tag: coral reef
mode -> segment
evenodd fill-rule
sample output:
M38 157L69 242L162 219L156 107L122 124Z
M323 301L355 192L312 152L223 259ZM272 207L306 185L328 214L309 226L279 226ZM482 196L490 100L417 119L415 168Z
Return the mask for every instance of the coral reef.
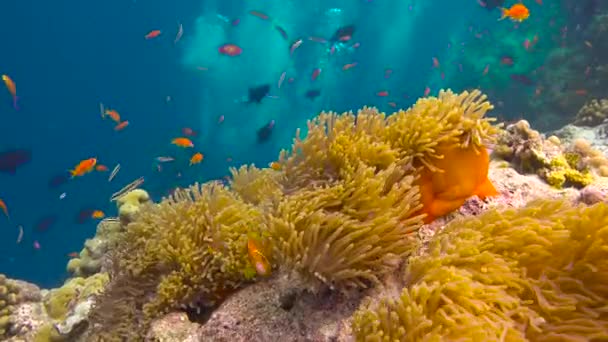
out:
M30 305L34 302L39 302L41 298L41 294L40 290L36 285L19 280L11 279L7 278L4 274L0 274L0 337L2 340L11 339L15 336L26 334L33 328L29 318L24 320L21 316L23 311L22 307Z
M144 204L150 202L150 196L145 190L141 189L134 189L121 196L116 199L116 202L118 210L118 216L120 220L123 224L127 224L135 219L140 207Z
M98 273L87 278L73 278L67 281L62 287L48 291L43 297L42 303L44 307L47 318L47 322L38 328L34 339L36 341L63 341L72 340L86 329L88 325L88 316L93 303L93 297L103 291L109 280L108 274L104 273Z
M601 177L605 164L595 142L545 137L523 121L502 129L484 115L492 107L478 90L457 94L443 90L438 96L421 99L410 109L387 116L370 107L355 113L322 113L308 123L306 139L298 131L291 150L282 152L269 169L246 166L231 169L229 186L216 181L177 190L159 203L150 202L146 192L138 189L117 199L120 218L101 221L95 238L87 241L81 255L67 266L77 277L60 288L43 293L43 302L19 304L10 320L31 318L26 340L126 341L256 341L279 340L299 341L402 340L475 338L481 340L537 340L557 338L606 338L605 283L607 275L605 229L608 221L608 178ZM488 147L505 160L489 161Z
M107 254L115 244L123 231L124 226L119 220L112 218L106 218L99 223L94 237L85 241L84 247L80 252L78 257L70 259L67 265L67 271L76 277L86 277L97 273L102 270L102 264Z
M455 340L464 338L476 340L544 341L555 340L608 340L608 315L605 310L608 292L604 284L608 276L608 251L607 247L608 205L602 202L591 207L573 206L563 201L536 201L521 209L504 211L490 210L478 217L455 220L433 238L424 254L410 259L405 275L406 285L398 299L387 298L377 303L367 303L354 316L353 329L358 339L371 341L388 340L410 341L429 340Z
M600 99L602 100L593 99L585 104L578 112L574 120L573 124L579 126L595 126L604 122L608 119L608 99Z
M584 140L579 139L569 144L563 144L557 136L545 137L537 131L531 129L527 121L522 120L516 123L509 125L504 133L500 135L498 142L494 150L494 155L511 163L516 170L525 173L535 173L551 185L558 188L570 186L581 188L590 184L599 176L604 176L608 175L606 168L608 162L601 152L594 150L589 143Z

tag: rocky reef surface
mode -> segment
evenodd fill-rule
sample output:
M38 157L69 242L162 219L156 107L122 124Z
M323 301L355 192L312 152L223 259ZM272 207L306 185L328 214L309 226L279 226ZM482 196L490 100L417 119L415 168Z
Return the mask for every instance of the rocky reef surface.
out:
M230 190L217 184L202 185L155 205L143 190L137 190L116 203L121 217L100 222L96 236L86 242L80 257L69 261L67 269L73 276L59 289L43 290L21 281L0 278L0 336L9 341L121 341L127 336L146 341L356 341L476 338L483 340L537 341L563 339L608 340L608 317L605 308L608 292L596 283L608 281L608 203L608 171L605 153L608 147L601 121L597 127L568 126L546 135L539 133L523 120L493 132L492 154L487 175L498 194L484 199L469 195L458 208L424 225L419 214L424 207L397 200L419 202L414 179L396 171L394 164L406 170L398 151L415 148L403 141L391 149L380 140L365 140L383 130L384 116L367 109L359 114L357 124L348 117L326 116L334 131L332 143L339 142L345 150L322 144L313 123L307 140L295 140L301 154L282 157L280 170L246 168L234 170ZM454 116L472 117L468 95L455 100L448 94L437 103L421 101L415 106L440 109L463 106ZM398 226L403 240L384 240L369 232L369 228ZM327 147L328 153L342 152L320 169L325 173L312 172L322 158L306 141ZM367 125L363 138L337 134L349 125ZM353 155L377 170L359 175L351 163ZM297 232L299 225L334 227L328 235L321 230ZM480 129L478 123L449 129L459 132ZM140 241L123 242L130 233L145 237ZM163 237L154 236L156 223L167 232ZM558 257L557 246L572 248ZM308 207L320 206L324 216ZM373 189L385 187L375 198ZM387 236L396 233L389 229L381 231ZM387 181L369 185L370 179ZM251 226L261 227L251 235ZM404 124L397 118L391 125ZM366 241L355 238L365 233ZM357 192L361 187L369 198ZM392 213L384 216L377 209Z

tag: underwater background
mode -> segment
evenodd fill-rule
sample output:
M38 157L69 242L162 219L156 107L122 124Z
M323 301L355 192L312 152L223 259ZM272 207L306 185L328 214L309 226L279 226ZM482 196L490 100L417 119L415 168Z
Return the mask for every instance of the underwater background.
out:
M84 240L93 236L98 219L91 214L98 210L109 216L116 215L116 205L108 200L112 194L139 177L144 177L146 190L157 200L177 187L227 176L229 166L253 163L261 167L276 159L280 150L289 146L298 127L305 133L306 121L322 110L347 111L373 105L388 113L411 106L417 98L448 88L458 91L479 87L497 107L492 114L508 122L524 118L539 130L550 131L572 121L578 109L590 98L607 97L606 70L595 67L606 60L608 42L594 41L593 18L607 4L596 0L523 0L532 16L521 23L500 19L498 4L508 6L516 2L464 0L460 1L366 0L350 1L248 1L206 0L170 2L157 0L107 1L103 2L4 0L0 14L0 74L7 74L16 84L18 105L15 109L10 91L0 90L0 199L6 204L8 217L0 217L0 273L48 287L59 286L68 275L65 268L70 253L80 250ZM108 168L70 179L67 171L92 156ZM120 131L99 106L117 111L129 124ZM194 149L183 148L171 143L174 138L186 136L194 142ZM24 158L14 173L3 167L17 156ZM271 86L256 102L250 91L264 85ZM189 165L193 152L203 153L202 163ZM121 169L110 183L107 177L117 163ZM232 43L237 55L221 47ZM270 134L261 139L259 132L266 127ZM348 38L338 31L351 26ZM160 162L159 156L172 157L174 161Z

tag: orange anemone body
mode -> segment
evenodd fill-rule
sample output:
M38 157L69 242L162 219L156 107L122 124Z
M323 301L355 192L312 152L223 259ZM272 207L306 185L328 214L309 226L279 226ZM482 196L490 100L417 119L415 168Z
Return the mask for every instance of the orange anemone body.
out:
M433 165L442 170L434 172L425 167L422 170L418 183L423 207L421 211L427 215L424 219L424 223L430 223L435 219L445 215L461 207L468 198L476 195L482 199L499 194L488 178L489 162L489 156L487 150L483 148L476 150L472 147L467 148L438 146L435 151L445 157L434 161Z

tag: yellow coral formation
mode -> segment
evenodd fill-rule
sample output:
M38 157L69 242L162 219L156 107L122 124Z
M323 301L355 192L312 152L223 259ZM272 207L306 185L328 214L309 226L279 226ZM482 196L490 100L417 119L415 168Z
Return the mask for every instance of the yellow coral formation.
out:
M138 219L129 225L125 238L122 265L127 271L136 276L141 276L150 273L161 275L155 296L144 308L147 315L153 317L174 308L196 302L212 305L225 296L227 292L236 288L244 281L253 277L255 271L249 261L246 246L248 233L252 232L261 233L265 228L260 211L254 207L243 202L233 193L219 183L209 183L201 186L196 184L187 189L180 189L157 205L149 205L141 208Z
M376 305L368 303L354 316L354 331L359 341L477 340L483 341L504 340L510 341L599 340L608 339L608 290L604 284L608 281L608 204L600 203L590 207L573 207L568 203L557 201L536 201L521 209L501 211L493 210L476 217L470 217L452 222L434 238L423 255L411 258L406 273L406 286L398 300L387 299Z
M573 158L577 158L572 162L576 163L578 169L588 168L595 171L599 176L608 177L608 160L604 154L601 151L594 149L588 141L584 139L575 139L567 150Z
M141 206L149 202L150 198L149 194L143 189L135 189L121 196L116 199L116 202L118 210L118 215L122 223L126 224L133 221Z
M51 290L44 299L44 304L49 317L59 321L65 319L67 314L73 305L79 301L102 292L109 279L108 273L99 273L87 278L72 278L65 283L62 287Z
M591 183L595 178L590 168L592 159L599 166L599 159L597 155L592 153L590 147L583 149L583 144L572 146L564 146L556 136L545 139L543 135L532 129L527 121L522 120L507 127L505 132L499 135L494 155L508 161L520 172L537 174L549 184L557 188L568 186L581 188Z
M3 274L0 273L0 337L4 336L8 327L10 323L10 316L13 310L15 305L19 303L19 286L9 279Z

